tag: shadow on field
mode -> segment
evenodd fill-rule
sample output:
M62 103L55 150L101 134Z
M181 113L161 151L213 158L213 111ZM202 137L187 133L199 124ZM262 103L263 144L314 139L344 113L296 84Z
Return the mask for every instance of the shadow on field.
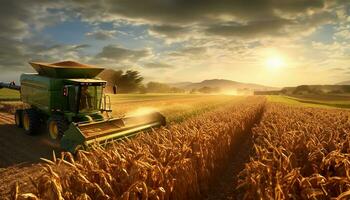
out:
M252 156L254 152L253 146L254 146L252 134L252 129L259 124L262 118L265 108L263 108L257 115L254 121L254 123L250 124L250 128L241 134L235 136L231 153L229 158L226 164L212 182L208 194L205 199L208 200L226 199L228 200L243 199L243 194L235 189L238 186L239 174L245 167L245 163L249 163L250 156Z
M41 128L40 134L32 135L26 135L23 129L17 127L13 124L0 124L0 167L6 167L24 162L31 163L40 161L40 157L51 159L53 150L58 154L60 150L58 143L51 140L45 130L45 128Z

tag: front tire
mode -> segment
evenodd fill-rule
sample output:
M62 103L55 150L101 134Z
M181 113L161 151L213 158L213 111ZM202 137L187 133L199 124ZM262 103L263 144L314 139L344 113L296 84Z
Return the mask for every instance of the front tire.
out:
M32 135L38 132L40 125L40 117L39 115L35 109L27 109L23 111L23 115L22 119L23 127L27 135Z
M68 128L68 124L66 120L65 120L63 116L53 116L48 120L47 125L47 127L50 138L54 140L59 140L63 137L64 133Z

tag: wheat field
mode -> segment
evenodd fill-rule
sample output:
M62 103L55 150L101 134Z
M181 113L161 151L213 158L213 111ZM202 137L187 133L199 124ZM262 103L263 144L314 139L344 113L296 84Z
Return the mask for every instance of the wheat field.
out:
M155 130L149 133L140 134L137 138L114 144L106 149L96 146L91 152L79 151L75 157L68 153L63 153L61 157L46 161L42 168L46 173L32 180L36 189L29 193L21 193L19 187L14 187L13 196L18 199L30 196L36 199L194 199L199 198L207 191L211 181L224 165L232 149L232 144L236 136L246 133L253 125L264 110L265 98L249 97L243 101L230 104L190 119L182 123Z
M247 199L350 199L350 127L350 111L339 109L328 109L297 107L293 107L281 104L269 104L260 124L253 129L253 135L255 154L240 175L240 184L237 188L245 194L240 198Z

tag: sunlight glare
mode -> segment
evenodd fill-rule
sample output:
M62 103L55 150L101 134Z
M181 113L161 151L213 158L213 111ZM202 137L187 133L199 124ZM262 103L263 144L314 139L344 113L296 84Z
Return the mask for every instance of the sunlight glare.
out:
M285 64L283 58L280 56L271 56L273 57L269 57L266 61L266 64L268 68L273 69L277 69L283 67Z
M140 107L142 108L138 108L135 110L131 111L126 114L126 116L134 116L145 115L155 112L159 112L159 109L157 109L153 107Z

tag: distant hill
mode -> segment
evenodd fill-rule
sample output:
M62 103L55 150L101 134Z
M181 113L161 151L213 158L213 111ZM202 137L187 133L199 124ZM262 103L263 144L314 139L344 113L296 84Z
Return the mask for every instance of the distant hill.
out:
M335 85L350 85L350 81L342 81L344 82L340 82Z
M302 85L295 87L286 87L281 90L282 93L285 94L289 95L291 94L298 95L315 94L319 95L324 94L346 94L350 93L350 85L348 85L341 83L343 84L337 85Z
M244 89L258 91L275 90L279 90L280 88L271 87L257 84L249 83L236 82L236 81L221 79L212 79L210 80L203 80L205 81L195 83L191 82L185 82L169 84L173 87L177 87L188 90L197 89L199 89L205 87L218 88L222 90L235 89Z

